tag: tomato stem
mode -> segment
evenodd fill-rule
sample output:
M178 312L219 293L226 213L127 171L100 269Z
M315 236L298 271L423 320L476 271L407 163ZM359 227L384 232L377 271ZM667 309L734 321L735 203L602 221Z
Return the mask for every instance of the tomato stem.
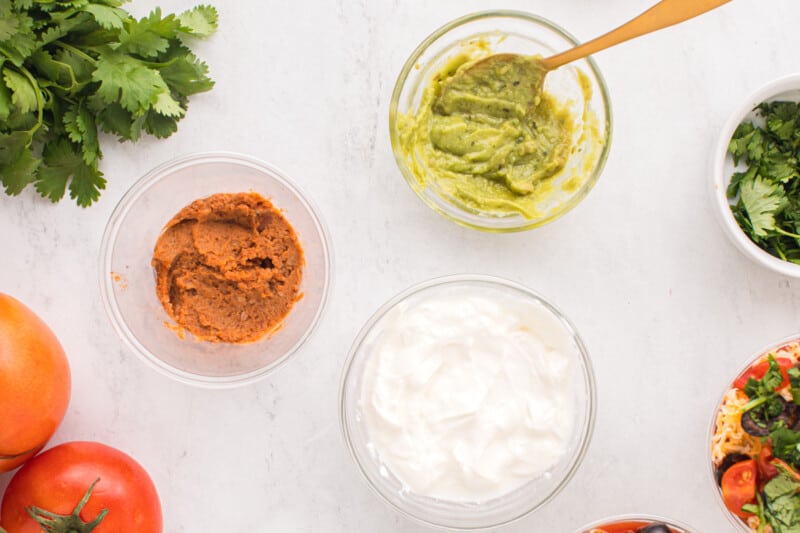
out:
M102 521L108 513L108 509L103 509L94 520L88 523L84 522L79 515L83 508L88 502L94 488L101 478L97 478L90 486L80 501L76 506L70 515L59 515L35 506L30 506L25 509L31 517L48 533L89 533L95 529Z

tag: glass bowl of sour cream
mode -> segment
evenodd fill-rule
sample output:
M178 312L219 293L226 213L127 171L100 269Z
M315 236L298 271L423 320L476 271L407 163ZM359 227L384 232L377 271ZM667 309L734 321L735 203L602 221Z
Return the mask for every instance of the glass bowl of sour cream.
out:
M595 418L595 385L588 353L574 326L557 308L532 290L510 281L482 275L458 275L426 281L395 296L375 313L355 339L343 372L340 395L340 416L345 441L362 476L384 501L406 516L428 525L459 530L479 529L503 525L531 513L553 498L576 472L588 446Z

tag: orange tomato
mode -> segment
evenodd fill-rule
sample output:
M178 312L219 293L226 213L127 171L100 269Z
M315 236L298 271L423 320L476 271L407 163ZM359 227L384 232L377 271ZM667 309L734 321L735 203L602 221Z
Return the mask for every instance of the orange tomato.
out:
M0 411L2 418L0 425L0 473L12 470L32 457L47 443L61 422L68 406L71 391L70 370L66 356L58 340L46 324L34 313L19 301L0 292Z

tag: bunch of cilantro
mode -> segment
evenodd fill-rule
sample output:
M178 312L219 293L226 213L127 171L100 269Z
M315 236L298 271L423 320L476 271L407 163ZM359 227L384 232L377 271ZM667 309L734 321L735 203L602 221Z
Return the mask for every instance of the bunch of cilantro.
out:
M797 102L778 101L760 104L755 110L764 123L744 122L738 126L729 145L729 151L736 166L742 163L748 168L733 174L727 193L735 219L752 241L769 253L784 260L800 264L800 166L798 159L800 148L800 107Z
M120 7L127 0L0 0L0 182L8 195L16 195L32 184L41 195L55 202L67 193L83 208L97 200L106 183L98 164L102 156L98 138L98 130L116 135L120 141L136 141L146 132L160 138L168 137L177 130L177 123L186 113L189 95L212 89L207 65L198 59L188 47L192 39L208 37L216 30L218 14L212 6L199 6L178 15L162 15L158 8L139 21Z

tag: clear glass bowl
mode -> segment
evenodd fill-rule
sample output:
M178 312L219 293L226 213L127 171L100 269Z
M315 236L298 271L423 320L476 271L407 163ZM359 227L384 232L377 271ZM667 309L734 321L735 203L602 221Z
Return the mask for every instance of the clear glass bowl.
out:
M672 529L677 533L697 533L696 529L665 518L651 515L619 515L595 522L587 525L579 529L576 533L592 533L594 528L599 528L617 525L628 522L642 522L638 527L642 527L649 525L661 523L666 525Z
M453 21L438 29L420 44L405 64L397 80L391 99L389 122L391 142L397 163L407 182L425 203L445 217L464 226L491 232L509 232L531 229L555 220L577 205L590 191L601 174L610 149L612 127L611 106L606 83L592 58L576 61L549 73L545 80L544 90L564 102L569 102L578 126L573 139L575 147L563 171L552 179L553 191L538 207L541 213L538 218L528 219L519 214L501 215L481 212L454 204L439 191L434 180L425 179L423 184L415 175L400 146L397 117L418 110L423 91L437 72L468 43L480 40L488 42L493 53L512 53L548 56L579 44L574 37L552 22L532 14L514 11L489 11L471 14ZM592 116L596 118L597 136L589 135L579 142L580 133L589 125L581 117ZM588 78L592 94L588 100L584 98L578 72L583 72ZM563 185L580 181L579 187ZM597 139L603 143L597 147Z
M712 439L716 429L716 421L718 412L722 406L722 402L726 393L730 390L737 377L741 375L755 363L769 353L777 350L783 346L796 342L800 342L800 335L794 335L772 343L752 354L736 373L726 382L725 387L720 396L720 402L716 405L712 415L706 442L708 453L708 465L709 479L712 485L714 492L717 496L717 500L721 508L732 524L737 530L743 533L752 533L751 528L737 516L728 510L724 503L722 495L722 491L716 479L714 462L710 450Z
M471 530L498 526L518 519L538 509L554 497L566 484L575 472L583 458L589 443L595 419L595 390L594 377L588 353L576 329L562 313L544 298L526 287L500 278L478 275L458 275L430 280L410 288L388 301L372 316L355 339L343 371L340 393L340 415L344 438L357 467L371 488L387 503L405 516L428 525L456 530ZM561 323L570 336L574 369L573 378L573 399L575 410L573 429L567 450L557 464L543 475L500 497L477 503L454 502L417 495L409 491L379 459L369 445L370 439L360 404L364 370L370 355L370 349L381 334L386 317L400 304L420 301L429 295L441 290L454 290L477 287L501 294L510 294L523 297L539 304Z
M99 263L100 287L104 306L114 328L125 343L149 365L164 374L185 383L210 387L228 387L248 383L264 376L287 360L308 338L318 321L326 301L331 274L329 244L323 224L317 211L310 202L284 174L272 166L252 157L230 153L204 153L180 158L158 166L142 178L125 194L112 214L102 240ZM193 201L217 193L251 192L260 193L281 210L294 229L304 250L305 262L300 290L303 296L293 307L278 331L257 342L245 344L216 343L197 341L189 333L184 340L167 324L173 324L156 295L155 277L151 262L155 244L166 223L184 207Z
M772 81L752 93L736 107L723 126L713 153L710 191L718 220L723 230L735 247L754 262L777 273L800 279L800 265L784 260L771 254L755 244L739 225L733 214L727 192L733 173L737 171L732 157L728 152L728 147L735 131L742 121L764 121L756 116L754 108L763 102L779 100L800 101L800 74L793 74ZM742 164L742 169L747 168Z

